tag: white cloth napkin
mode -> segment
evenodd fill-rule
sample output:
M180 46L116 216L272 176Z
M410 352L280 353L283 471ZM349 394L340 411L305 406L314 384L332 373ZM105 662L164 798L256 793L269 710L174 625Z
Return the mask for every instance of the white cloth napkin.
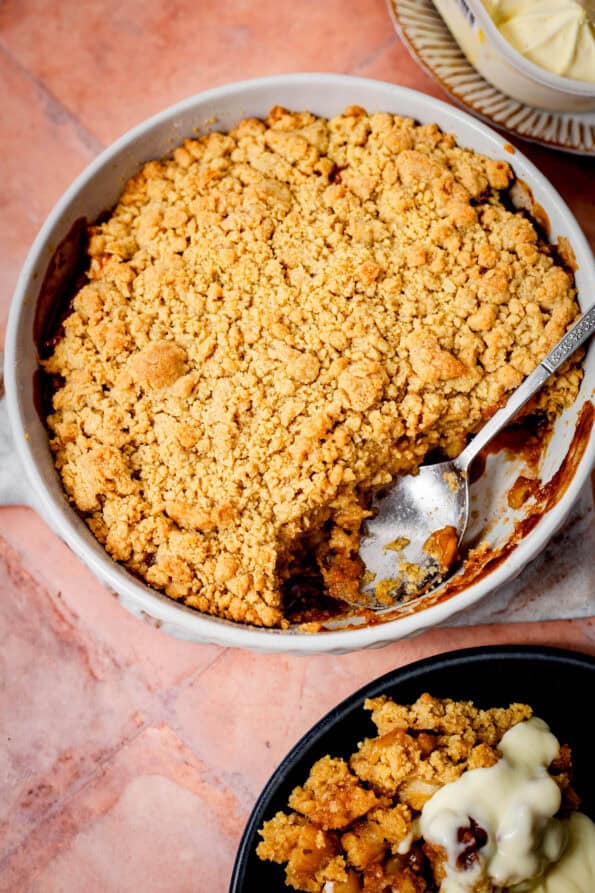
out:
M445 627L576 618L595 616L595 516L591 484L586 483L565 524L548 545L524 570L516 579L489 594L476 605L444 622Z

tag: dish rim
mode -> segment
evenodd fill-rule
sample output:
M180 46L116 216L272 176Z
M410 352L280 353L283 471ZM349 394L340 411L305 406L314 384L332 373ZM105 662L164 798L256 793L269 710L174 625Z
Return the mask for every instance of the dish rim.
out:
M347 716L359 709L363 709L365 699L381 695L387 687L424 675L426 671L468 664L474 665L501 661L522 660L578 667L593 673L595 679L595 655L554 646L509 644L499 645L477 646L439 653L393 669L370 681L345 698L313 724L281 760L265 784L257 798L246 822L236 853L228 893L247 893L243 886L247 860L252 852L257 832L272 797L299 760L334 726L344 721Z
M6 333L5 372L7 409L19 459L36 496L41 513L81 560L136 613L149 618L175 635L195 641L274 652L320 653L346 651L373 646L378 647L436 625L478 601L499 585L508 581L543 549L574 502L595 459L595 429L592 433L581 461L566 490L555 507L542 517L534 530L519 542L512 555L485 577L457 594L439 603L396 619L349 629L307 633L294 628L287 630L253 627L198 612L137 581L100 547L101 554L92 548L76 527L73 507L54 499L39 468L27 432L22 404L26 399L18 380L18 336L26 289L52 232L79 193L131 144L155 129L170 123L179 115L203 104L269 87L281 91L285 88L304 86L313 89L323 81L329 86L341 88L348 98L350 88L389 90L393 96L424 104L424 114L451 117L490 142L500 155L503 151L503 138L491 128L456 107L415 90L386 82L346 75L318 73L297 73L233 82L192 96L165 109L128 131L102 152L74 181L57 202L38 234L23 265L12 300ZM548 208L556 208L568 227L567 237L578 255L591 256L586 239L572 212L554 187L529 159L519 152L515 156L515 166L532 187L537 184L548 196ZM595 264L590 264L591 277L595 279Z

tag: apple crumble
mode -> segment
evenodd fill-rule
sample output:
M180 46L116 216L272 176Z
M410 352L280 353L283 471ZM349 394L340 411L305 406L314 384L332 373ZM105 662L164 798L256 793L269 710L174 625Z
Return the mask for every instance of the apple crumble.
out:
M111 556L150 585L203 612L262 626L288 626L288 603L296 581L338 600L358 592L363 569L358 554L359 534L370 495L400 474L414 472L432 450L452 458L552 347L579 313L572 277L526 215L513 209L507 194L514 177L509 165L458 146L453 136L403 117L351 107L331 120L274 107L265 120L247 119L232 130L186 140L168 159L148 162L127 184L116 208L89 229L87 276L42 367L56 384L48 423L55 462L68 497ZM551 418L576 398L581 372L575 361L546 383L533 407Z
M473 703L434 698L426 692L411 706L401 706L385 696L365 701L379 734L363 740L348 759L325 756L314 763L304 784L291 791L288 803L291 812L279 812L260 828L259 859L284 865L286 886L309 893L448 893L496 893L539 878L559 862L574 828L567 825L569 815L578 808L579 800L571 785L571 751L565 744L561 746L543 721L532 716L531 706L517 703L505 708L478 709ZM577 847L588 844L595 827L582 815L589 828Z

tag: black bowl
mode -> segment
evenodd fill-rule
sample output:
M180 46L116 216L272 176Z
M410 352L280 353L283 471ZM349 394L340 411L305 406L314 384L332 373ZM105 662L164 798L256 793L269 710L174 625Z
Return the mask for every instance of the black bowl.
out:
M595 689L595 658L559 649L528 646L494 646L451 652L420 661L388 673L359 690L341 703L318 722L287 755L265 786L252 812L241 840L231 878L230 893L256 893L260 891L289 891L284 882L284 867L259 860L255 852L259 840L258 829L279 810L288 810L287 801L292 788L304 782L312 764L325 754L347 757L356 750L359 740L376 734L376 729L363 707L364 699L386 693L400 703L411 703L426 690L435 696L474 701L479 707L504 706L516 701L530 704L536 714L545 720L562 743L568 743L573 749L577 791L582 799L581 809L595 819L595 775L592 771L593 746L586 725L586 712L592 702Z

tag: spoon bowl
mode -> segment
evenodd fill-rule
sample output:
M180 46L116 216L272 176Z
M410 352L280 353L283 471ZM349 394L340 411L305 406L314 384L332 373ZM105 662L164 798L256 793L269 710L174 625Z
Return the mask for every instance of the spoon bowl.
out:
M367 522L367 531L360 544L360 556L366 568L362 586L363 596L357 603L379 611L402 599L419 596L440 584L454 566L469 518L469 469L472 461L480 452L515 416L544 383L595 332L595 304L570 329L537 367L511 395L505 405L496 412L455 460L422 467L417 474L398 478L388 492L376 494L372 504L373 517Z
M385 607L400 599L421 594L431 588L446 574L454 562L468 519L469 507L468 476L459 466L456 459L422 467L417 474L400 477L388 493L377 495L372 502L373 520L368 523L368 532L360 543L360 556L369 572L362 590L378 608Z

